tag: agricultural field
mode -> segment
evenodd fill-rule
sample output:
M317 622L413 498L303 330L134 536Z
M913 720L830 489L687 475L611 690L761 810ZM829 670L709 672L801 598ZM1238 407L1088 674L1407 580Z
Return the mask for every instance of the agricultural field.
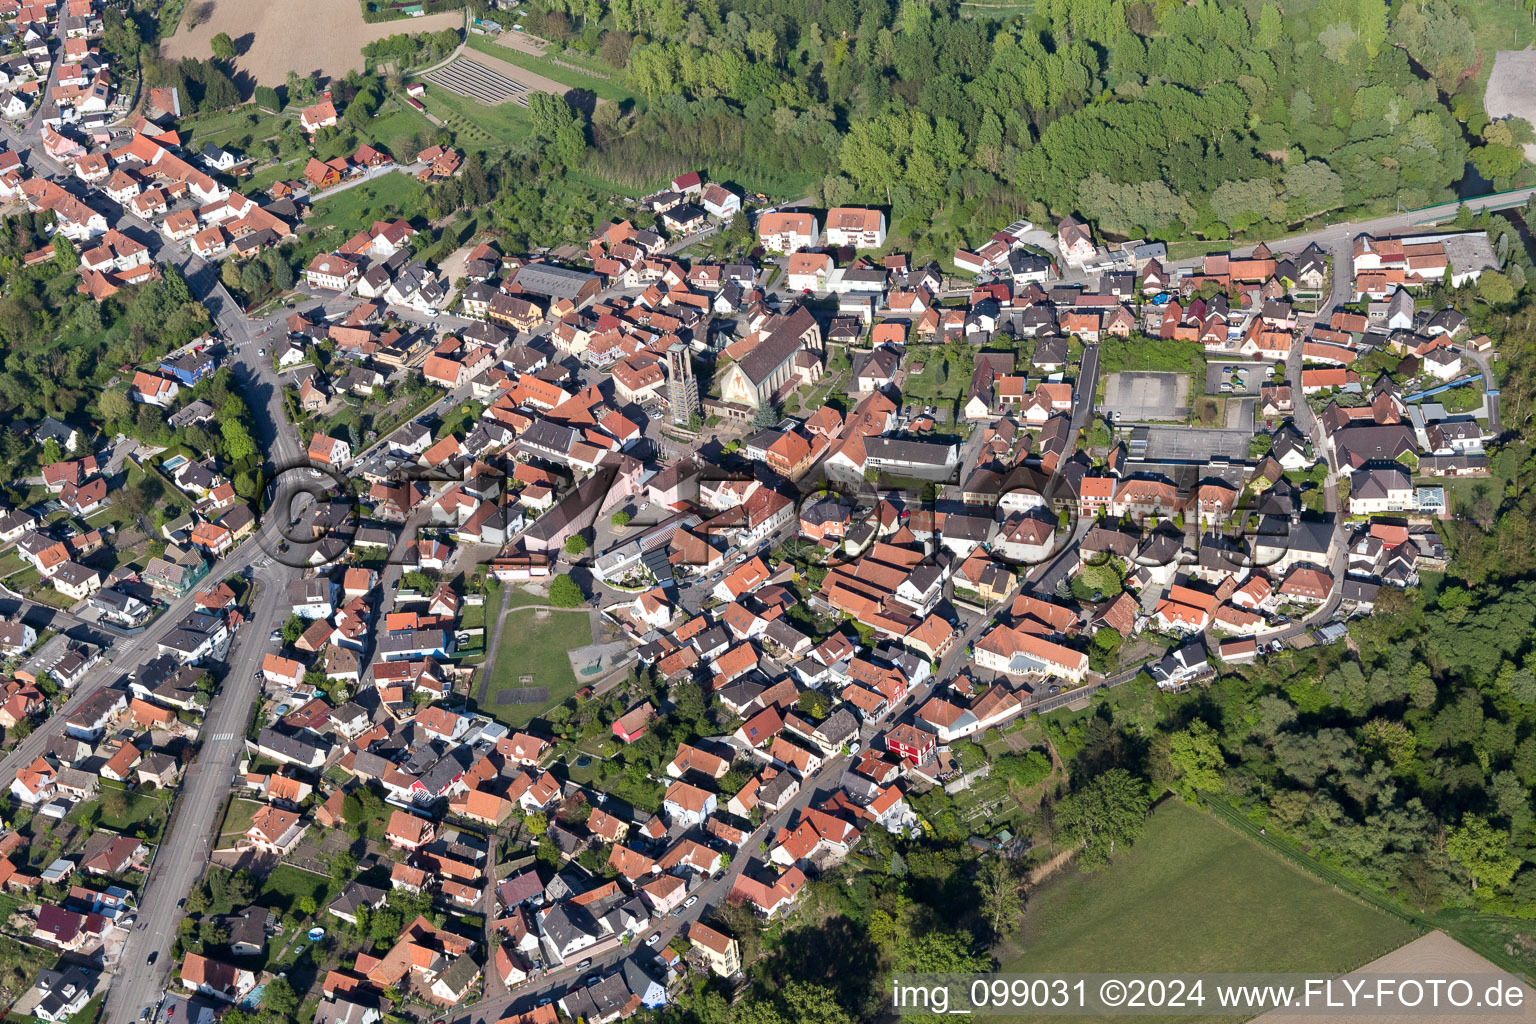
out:
M602 77L602 73L590 73L569 65L575 62L562 57L560 63L548 56L536 56L525 51L504 46L478 35L469 35L468 48L497 59L496 70L504 70L503 64L531 73L535 77L522 76L521 80L533 88L543 91L555 91L547 86L552 82L569 89L579 89L593 93L597 98L618 102L634 101L636 97L617 79L617 73L612 77Z
M1407 924L1354 901L1268 852L1205 813L1169 799L1149 818L1144 838L1098 874L1086 875L1073 869L1043 884L1032 894L1020 933L997 953L1003 972L1187 971L1191 972L1266 971L1348 972L1412 940L1417 933Z
M254 84L282 85L289 70L305 75L332 77L363 69L362 47L371 41L401 32L403 26L393 21L370 24L364 21L360 4L347 0L318 4L303 0L280 0L254 5L234 0L192 0L207 11L195 28L182 28L162 45L163 54L169 59L208 58L212 37L221 32L227 33L243 51L235 58L234 67ZM409 20L412 33L427 33L464 27L464 13L453 11ZM294 25L304 25L304 31L294 32Z

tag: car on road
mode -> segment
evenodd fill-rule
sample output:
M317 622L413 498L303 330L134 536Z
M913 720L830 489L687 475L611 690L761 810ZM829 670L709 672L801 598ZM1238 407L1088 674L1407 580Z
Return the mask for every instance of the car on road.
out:
M1048 693L1053 695L1061 692L1061 687L1058 685L1053 685L1048 688Z
M653 932L645 941L645 945L649 947L655 946L659 941L661 937L659 932Z
M688 897L685 901L683 905L685 909L693 906L698 903L699 899L700 898L696 895Z
M577 970L585 970L591 967L592 962L591 959L585 959L577 965Z
M257 351L258 356L263 357L266 355L266 351L264 347L262 348L258 348L258 353Z
M602 980L602 976L598 974L588 975L584 982L588 987L598 984Z
M150 953L147 959L146 963L150 965L154 964L158 958L159 952L160 951L156 950Z
M537 1002L537 1006L541 1007L549 1005L553 1001L552 997L546 996Z
M272 631L268 639L273 642L279 642L282 638L282 633L280 629L277 629Z

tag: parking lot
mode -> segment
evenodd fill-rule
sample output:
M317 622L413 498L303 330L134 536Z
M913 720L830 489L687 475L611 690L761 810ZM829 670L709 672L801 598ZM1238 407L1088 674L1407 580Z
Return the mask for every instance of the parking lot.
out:
M1270 379L1273 364L1243 361L1225 362L1208 362L1206 372L1205 393L1209 395L1225 394L1234 395L1257 396L1262 383ZM1241 372L1241 384L1235 373L1228 373L1229 370ZM1221 386L1225 383L1231 385L1225 392Z
M1121 423L1137 423L1151 421L1183 420L1189 415L1189 374L1173 372L1141 371L1123 371L1106 377L1105 394L1105 409Z
M1146 459L1174 461L1208 461L1214 457L1223 456L1233 459L1246 459L1251 432L1243 430L1215 429L1201 429L1182 427L1153 426L1148 428L1147 437Z

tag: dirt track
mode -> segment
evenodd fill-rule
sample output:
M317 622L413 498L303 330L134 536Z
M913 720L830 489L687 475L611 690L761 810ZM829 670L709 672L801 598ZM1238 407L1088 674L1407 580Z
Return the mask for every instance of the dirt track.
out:
M210 17L193 30L182 29L163 44L163 53L173 59L210 57L210 40L220 32L227 32L243 52L234 63L258 84L282 85L289 70L327 77L338 76L363 67L361 48L368 42L394 34L415 34L461 28L464 23L461 11L370 24L363 21L359 0L288 0L215 0Z

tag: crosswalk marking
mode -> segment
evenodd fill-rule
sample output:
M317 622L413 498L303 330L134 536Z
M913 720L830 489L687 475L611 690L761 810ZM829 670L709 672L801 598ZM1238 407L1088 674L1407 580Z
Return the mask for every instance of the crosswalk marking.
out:
M231 741L234 737L234 734L230 732L226 732L216 734L211 737L211 741L215 743Z

